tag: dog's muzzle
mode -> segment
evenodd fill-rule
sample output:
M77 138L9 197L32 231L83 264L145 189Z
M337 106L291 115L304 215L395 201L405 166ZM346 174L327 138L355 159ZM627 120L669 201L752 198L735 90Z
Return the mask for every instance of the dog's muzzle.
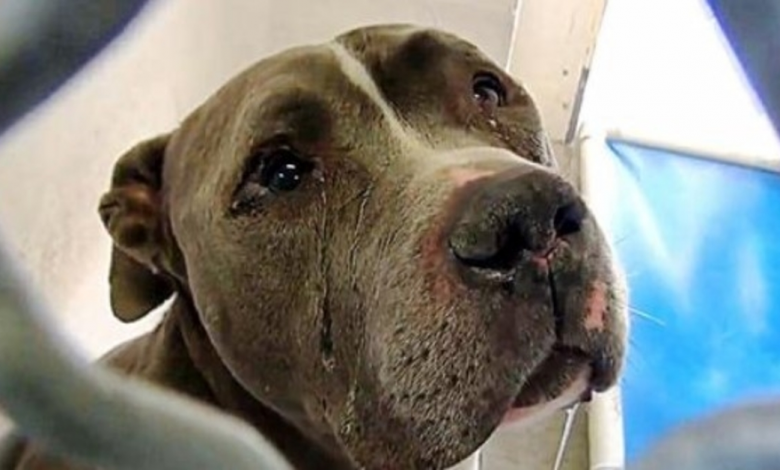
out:
M512 406L516 409L530 407L568 395L575 401L588 396L592 390L601 391L614 382L616 364L587 338L602 334L607 323L608 297L606 282L582 268L604 248L601 235L585 220L592 217L584 202L571 185L559 176L541 168L532 167L501 172L473 182L471 187L465 186L462 191L466 194L447 237L450 253L464 284L470 289L488 292L500 292L505 298L526 301L529 278L536 284L549 284L546 300L555 330L555 344L545 359L533 372ZM573 291L586 292L577 303L571 301ZM580 335L566 334L575 323Z

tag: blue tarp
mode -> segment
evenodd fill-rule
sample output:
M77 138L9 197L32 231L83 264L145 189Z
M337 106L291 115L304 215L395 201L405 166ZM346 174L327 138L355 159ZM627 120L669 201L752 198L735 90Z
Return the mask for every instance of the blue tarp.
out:
M615 177L604 224L629 281L631 317L630 351L622 387L628 460L634 459L659 437L681 423L737 401L780 392L780 174L614 141L606 142Z

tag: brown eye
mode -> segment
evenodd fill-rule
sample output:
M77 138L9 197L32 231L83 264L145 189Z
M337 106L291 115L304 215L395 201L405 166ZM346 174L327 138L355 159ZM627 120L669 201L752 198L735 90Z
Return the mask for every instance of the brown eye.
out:
M473 95L474 99L479 106L488 111L492 111L506 104L506 91L500 80L493 74L484 73L476 74L473 80L472 87Z
M310 162L304 160L298 156L292 149L281 148L271 152L271 153L264 157L260 177L260 184L274 193L279 193L293 191L301 184L305 176L312 170L313 166Z
M301 157L299 153L287 146L281 146L268 149L259 150L247 163L246 174L234 193L229 210L231 214L236 216L256 214L261 211L266 201L273 201L275 196L282 196L282 193L289 193L299 188L305 181L307 176L315 170L315 165L311 160Z

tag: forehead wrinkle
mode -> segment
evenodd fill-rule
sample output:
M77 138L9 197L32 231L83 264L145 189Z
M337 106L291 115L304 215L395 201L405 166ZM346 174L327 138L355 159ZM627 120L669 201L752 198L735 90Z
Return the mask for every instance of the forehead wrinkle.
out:
M345 77L368 97L379 109L391 132L393 138L404 148L411 151L430 151L430 146L420 133L411 128L405 123L401 119L385 98L368 70L348 49L338 42L333 42L328 45L333 52Z
M343 79L343 75L329 48L319 45L302 47L287 51L266 61L267 67L256 67L256 72L246 88L245 96L240 105L232 111L243 136L243 146L253 146L275 137L283 137L307 143L316 142L327 130L320 128L331 121L332 113L328 85Z
M367 46L379 39L373 38L368 31L359 31L360 39L354 39L356 44L343 45L344 37L338 38L329 45L341 67L344 76L376 105L388 126L390 137L400 144L395 152L388 152L386 148L381 154L385 156L382 171L395 163L399 168L398 175L406 175L413 174L423 178L440 173L453 165L461 165L467 167L478 167L481 161L476 156L485 155L485 151L477 151L490 146L481 139L462 128L453 129L446 126L435 113L415 117L427 117L431 120L417 119L411 122L404 119L396 110L381 89L379 83L369 67L361 59ZM446 47L462 48L469 53L473 53L471 45L444 34L441 38ZM517 157L499 152L494 152L490 154L492 160L497 160L515 162ZM399 37L408 38L411 33L422 30L416 28L399 28L391 32ZM436 98L446 99L445 95Z

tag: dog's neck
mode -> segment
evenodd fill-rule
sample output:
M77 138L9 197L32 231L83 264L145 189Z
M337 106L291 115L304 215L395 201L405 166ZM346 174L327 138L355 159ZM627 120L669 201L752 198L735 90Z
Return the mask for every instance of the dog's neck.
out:
M166 385L211 404L248 422L275 444L297 469L309 469L330 468L336 470L351 470L356 468L344 454L336 440L328 430L319 427L301 412L292 412L295 422L258 400L235 379L220 358L201 323L194 305L186 296L179 295L156 330L143 339L146 343L145 354L132 360L135 370L166 369L151 373L151 381L167 375ZM128 368L121 349L107 360L122 368ZM153 357L155 364L136 364L150 361ZM177 377L172 384L171 377Z

